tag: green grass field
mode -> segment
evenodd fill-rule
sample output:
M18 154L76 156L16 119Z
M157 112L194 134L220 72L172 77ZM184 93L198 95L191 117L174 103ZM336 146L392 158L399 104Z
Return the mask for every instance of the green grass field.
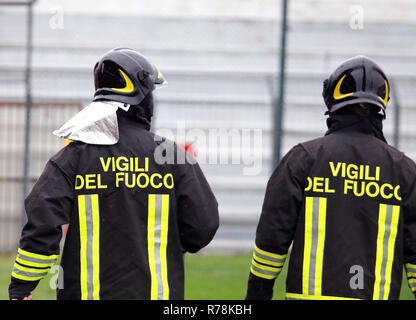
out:
M186 286L185 293L185 298L189 300L203 299L212 300L219 300L244 299L247 286L248 273L251 261L251 255L241 254L236 255L187 255L185 261ZM0 300L8 299L8 288L11 270L14 260L14 255L0 255ZM34 299L48 300L55 299L55 291L49 288L49 283L52 276L49 275L41 281L38 287L33 294ZM284 299L285 287L286 269L285 267L276 282L274 293L274 299ZM401 299L415 299L407 285L407 281L403 279Z

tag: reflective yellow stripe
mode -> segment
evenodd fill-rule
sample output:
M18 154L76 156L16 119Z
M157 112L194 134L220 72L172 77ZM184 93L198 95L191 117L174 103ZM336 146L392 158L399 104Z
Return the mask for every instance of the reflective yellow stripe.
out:
M416 272L412 272L415 271L416 271L416 266L415 264L407 263L406 265L405 263L406 273L408 278L408 282L409 286L413 293L416 289L416 287L414 284L416 283L416 279L415 279L411 277L416 277Z
M20 248L18 249L18 253L20 253L29 257L35 258L38 259L46 260L57 259L58 257L58 255L43 255L34 253L24 250Z
M251 265L250 270L253 275L267 279L274 279L278 276L282 269L283 263L279 263L280 267L274 267L270 266L271 262L269 260L265 260L257 257L258 253L254 252ZM265 263L269 265L264 265L260 263Z
M414 292L416 291L416 279L414 278L410 278L409 280L408 278L408 283L409 287L413 293Z
M275 279L276 277L277 276L268 275L260 273L255 270L251 267L250 269L251 273L252 273L258 277L264 278L267 279Z
M17 258L16 256L16 261L23 265L27 267L31 267L46 268L51 266L55 264L57 259L58 255L44 255L31 252L19 248L18 251Z
M309 288L309 280L310 258L311 254L312 236L312 230L313 208L313 197L306 197L305 204L305 232L303 262L302 285L302 291L304 294L308 294Z
M17 263L15 263L13 267L22 271L34 273L38 273L47 272L51 269L49 268L42 269L30 268L26 267L21 265Z
M380 296L381 269L382 262L383 258L383 244L385 229L385 224L387 208L385 204L380 204L379 209L378 232L377 239L376 262L375 275L375 279L373 296L373 300L379 300Z
M100 260L99 256L100 246L99 242L100 228L99 199L97 194L91 194L87 195L78 195L79 216L80 238L80 269L81 299L85 300L99 300L100 286L99 274L100 266Z
M283 259L285 259L287 255L280 255L278 254L265 251L257 247L256 243L254 246L256 251L261 254L272 258Z
M384 294L383 299L387 301L390 291L391 277L393 261L394 259L395 244L397 233L398 225L400 210L400 206L393 206L392 214L392 218L390 230L390 235L388 241L388 254L386 266L386 278L384 288Z
M315 281L315 295L320 296L322 292L322 284L323 262L324 248L325 236L326 222L327 198L319 198L319 216L318 235L318 239L316 257Z
M98 194L91 195L92 214L93 220L93 246L92 250L93 256L92 255L93 265L93 300L99 300L100 298L99 294L100 290L100 285L99 274L100 268L99 247L100 225L99 211L99 207L98 196Z
M257 256L256 252L254 252L253 255L257 261L263 263L273 266L280 267L278 266L283 266L284 262L279 262L281 263L275 262L271 262L273 261L263 259Z
M286 297L289 298L297 299L316 300L362 300L360 299L350 298L342 297L330 296L314 295L302 294L286 293Z
M252 261L252 265L256 266L257 268L269 271L278 273L280 272L282 268L276 268L268 266L266 266L256 262L253 258Z
M40 280L44 278L44 276L36 277L30 277L17 274L14 272L12 272L12 277L22 280L29 281L35 281Z
M412 292L416 291L416 279L414 278L409 278L408 281L408 285Z
M85 301L88 297L87 274L88 274L87 267L87 238L88 240L87 233L86 219L85 200L85 196L81 194L78 198L79 217L80 237L80 273L81 295L81 299Z
M322 279L324 255L326 221L327 199L320 197L306 197L305 202L305 223L304 246L302 285L302 293L306 295L316 296L320 296L322 292Z
M154 250L155 243L154 239L155 227L155 213L156 195L150 193L148 200L148 253L149 265L151 277L151 300L157 300L158 294L158 280L156 274L156 266Z
M12 277L28 281L36 281L41 279L45 277L49 271L50 268L45 268L41 269L35 268L31 268L23 266L15 262L14 267L12 273Z
M149 194L148 213L148 252L149 266L151 277L151 299L156 300L164 300L169 299L168 268L167 263L168 226L169 227L169 194Z
M18 257L16 257L16 261L27 266L33 267L37 267L42 268L53 266L55 263L56 262L46 263L40 263L24 260Z
M161 222L161 242L160 247L161 269L161 275L163 286L163 299L168 301L169 297L169 286L168 282L167 259L167 250L168 234L169 212L169 195L167 194L162 195Z
M378 231L377 242L376 264L375 269L375 279L374 284L373 299L376 300L382 299L387 300L389 296L390 291L392 267L394 258L394 254L400 211L400 206L380 204L379 209Z

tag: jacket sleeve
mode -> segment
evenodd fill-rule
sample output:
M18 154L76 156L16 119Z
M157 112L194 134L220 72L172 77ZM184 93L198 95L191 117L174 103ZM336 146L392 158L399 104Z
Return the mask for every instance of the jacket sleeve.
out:
M177 176L175 182L175 190L178 206L178 220L181 243L183 248L186 252L195 253L210 243L214 236L219 226L219 222L218 205L215 197L203 173L199 166L196 162L192 164L188 163L176 165Z
M265 197L259 222L257 228L256 237L251 265L246 300L256 300L271 299L273 295L273 287L275 280L281 271L285 262L288 251L293 239L299 213L303 199L303 194L307 175L305 167L307 162L307 154L303 147L299 145L291 150L282 160L272 175L267 185Z
M9 287L9 295L10 299L21 299L31 293L35 288L40 280L47 275L51 266L55 264L59 255L59 245L62 234L62 225L69 223L69 217L72 209L73 193L73 182L67 173L62 169L65 165L64 160L67 155L68 149L59 153L47 163L43 172L25 201L25 209L27 216L27 222L23 228L18 250L11 277L11 283ZM58 163L62 163L61 167Z
M406 157L405 158L405 165L403 173L403 179L404 183L401 184L402 207L404 222L404 262L409 286L412 292L416 295L416 166L413 161Z

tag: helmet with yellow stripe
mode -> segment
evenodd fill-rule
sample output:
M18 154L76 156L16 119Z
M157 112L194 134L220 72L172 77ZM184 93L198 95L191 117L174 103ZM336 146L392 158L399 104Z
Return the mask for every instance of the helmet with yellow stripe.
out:
M136 51L126 48L116 48L106 53L96 64L94 68L94 78L95 88L94 101L101 100L109 100L116 101L132 105L139 105L155 88L166 85L167 83L160 71L144 56Z
M360 55L347 60L340 65L324 82L323 89L323 97L330 114L344 107L352 105L370 105L378 107L385 119L385 114L386 106L390 98L390 87L389 82L385 74L378 64L368 57Z

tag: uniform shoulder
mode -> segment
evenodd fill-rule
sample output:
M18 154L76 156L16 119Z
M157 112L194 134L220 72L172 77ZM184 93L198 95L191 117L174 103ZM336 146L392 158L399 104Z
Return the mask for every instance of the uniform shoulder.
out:
M391 159L396 163L401 163L405 165L406 166L414 167L415 165L414 161L403 152L398 149L395 147L376 138L375 139L388 154Z
M390 145L386 143L385 142L385 147L388 152L392 154L397 160L402 160L407 161L409 160L413 162L410 158L406 156L404 152L401 151L395 147Z
M314 153L315 150L320 148L325 142L328 138L328 136L322 136L324 137L320 137L302 142L297 145L305 151L305 152L309 154Z
M416 169L416 164L412 159L402 152L396 149L397 151L401 156L401 158L400 159L402 164L407 167L414 170Z
M152 132L149 131L149 137L155 141L156 145L161 145L159 144L165 143L171 145L176 145L176 142L162 135Z
M314 161L311 153L305 146L303 143L300 143L291 148L282 159L280 163L280 165L286 165L293 169L297 168L301 168L300 167L306 171L308 170L306 170L313 162Z
M332 135L324 135L326 136L316 138L311 140L305 141L299 144L303 148L309 153L313 154L318 150L326 146L335 144L340 142L338 140L334 140ZM381 149L384 149L395 162L399 162L403 160L408 161L413 161L406 156L403 152L383 141L376 137L371 136L370 139L372 140L367 142Z
M64 147L51 157L49 161L59 168L62 171L68 175L76 171L78 165L78 161L81 151L89 146L82 142L73 141Z

